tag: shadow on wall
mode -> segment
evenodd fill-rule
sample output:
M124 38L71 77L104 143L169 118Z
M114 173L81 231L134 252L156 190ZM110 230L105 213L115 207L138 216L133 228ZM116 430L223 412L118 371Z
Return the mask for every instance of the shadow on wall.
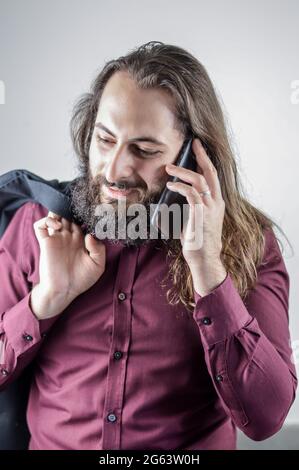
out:
M238 429L237 438L237 450L242 450L299 450L299 425L285 425L280 431L270 438L263 441L254 441L250 439L240 431Z

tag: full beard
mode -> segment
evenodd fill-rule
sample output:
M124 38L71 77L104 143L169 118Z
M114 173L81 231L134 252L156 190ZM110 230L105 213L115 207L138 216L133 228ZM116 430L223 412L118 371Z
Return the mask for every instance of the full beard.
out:
M162 186L154 192L150 192L143 188L135 188L138 193L138 199L131 203L127 200L121 201L122 205L125 210L119 218L118 205L118 199L108 199L102 194L102 189L105 179L102 175L92 177L89 169L82 172L80 176L73 181L70 194L71 198L71 207L73 215L77 223L83 226L85 233L90 233L97 238L101 239L104 238L109 239L112 243L117 244L121 243L126 246L138 246L146 244L153 238L153 228L150 224L151 213L150 204L157 204L163 188ZM136 215L127 215L127 208L132 204L143 204L146 211L146 228L143 227L141 236L132 238L128 229L128 225L136 218ZM97 228L100 218L96 211L96 207L104 203L110 203L114 209L113 213L109 213L104 217L107 224L114 222L115 234L113 237L107 233L103 236L99 234ZM123 230L120 238L119 227L120 224L126 228L124 237ZM156 232L154 238L161 239L160 233Z

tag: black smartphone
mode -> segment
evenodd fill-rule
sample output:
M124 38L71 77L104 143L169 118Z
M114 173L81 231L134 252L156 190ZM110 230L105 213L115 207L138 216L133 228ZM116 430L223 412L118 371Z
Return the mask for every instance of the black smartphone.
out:
M151 224L158 232L162 238L172 238L175 233L180 233L183 227L184 216L184 212L188 205L188 201L184 196L177 192L172 191L166 186L162 193L151 218ZM187 138L184 142L177 158L174 164L180 167L196 171L196 158L192 149L192 143L194 136L192 136ZM173 204L178 204L180 208L179 213L180 217L174 219L172 211L168 211L169 217L168 221L163 217L161 215L161 204L165 204L169 207ZM176 176L169 175L168 181L176 182L181 180ZM174 223L179 224L178 226L174 227Z

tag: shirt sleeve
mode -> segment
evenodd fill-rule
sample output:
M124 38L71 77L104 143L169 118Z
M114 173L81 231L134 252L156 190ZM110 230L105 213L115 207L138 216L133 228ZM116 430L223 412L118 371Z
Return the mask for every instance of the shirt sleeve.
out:
M22 370L33 360L48 331L56 320L56 317L39 321L31 311L30 298L32 286L28 279L27 273L28 269L27 263L28 259L27 255L30 250L29 244L32 237L33 223L34 203L27 203L18 209L0 241L0 281L1 285L0 308L0 389L2 389L17 377Z
M237 427L253 440L264 440L277 432L281 427L295 398L297 378L292 352L290 339L288 309L290 279L273 230L268 228L265 232L266 240L263 261L257 269L258 275L256 285L242 301L229 273L223 282L207 295L202 297L195 291L195 306L193 315L199 329L204 350L207 367L215 388L224 408Z

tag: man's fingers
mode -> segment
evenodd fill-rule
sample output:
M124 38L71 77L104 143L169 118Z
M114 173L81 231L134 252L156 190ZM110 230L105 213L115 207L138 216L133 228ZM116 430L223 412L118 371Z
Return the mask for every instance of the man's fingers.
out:
M87 234L84 239L85 243L85 246L89 253L89 255L97 265L102 264L105 259L105 250L106 248L103 242L99 240L94 239L94 238L91 234Z
M82 231L79 225L76 224L72 222L71 225L71 230L74 234L75 233L79 235L82 235Z
M52 219L51 217L47 217L46 222L46 224L48 228L48 232L50 236L54 234L54 233L62 228L62 222L56 219Z
M60 221L62 225L62 227L70 231L71 231L71 222L57 214L51 211L48 212L48 217L50 217L52 218Z
M51 211L48 212L48 217L51 217L58 220L61 220L62 218L61 216Z
M61 229L62 226L61 221L58 220L50 217L44 217L33 224L36 235L38 239L48 238L47 237L52 234L57 230Z
M60 231L61 229L65 229L71 232L81 233L80 228L73 223L64 218L57 214L51 211L49 211L47 216L37 221L33 224L34 226L35 233L38 239L42 239L52 235L57 231Z
M37 221L33 224L33 229L34 227L35 234L38 240L46 238L49 236L46 223L46 217L44 217L44 218Z

